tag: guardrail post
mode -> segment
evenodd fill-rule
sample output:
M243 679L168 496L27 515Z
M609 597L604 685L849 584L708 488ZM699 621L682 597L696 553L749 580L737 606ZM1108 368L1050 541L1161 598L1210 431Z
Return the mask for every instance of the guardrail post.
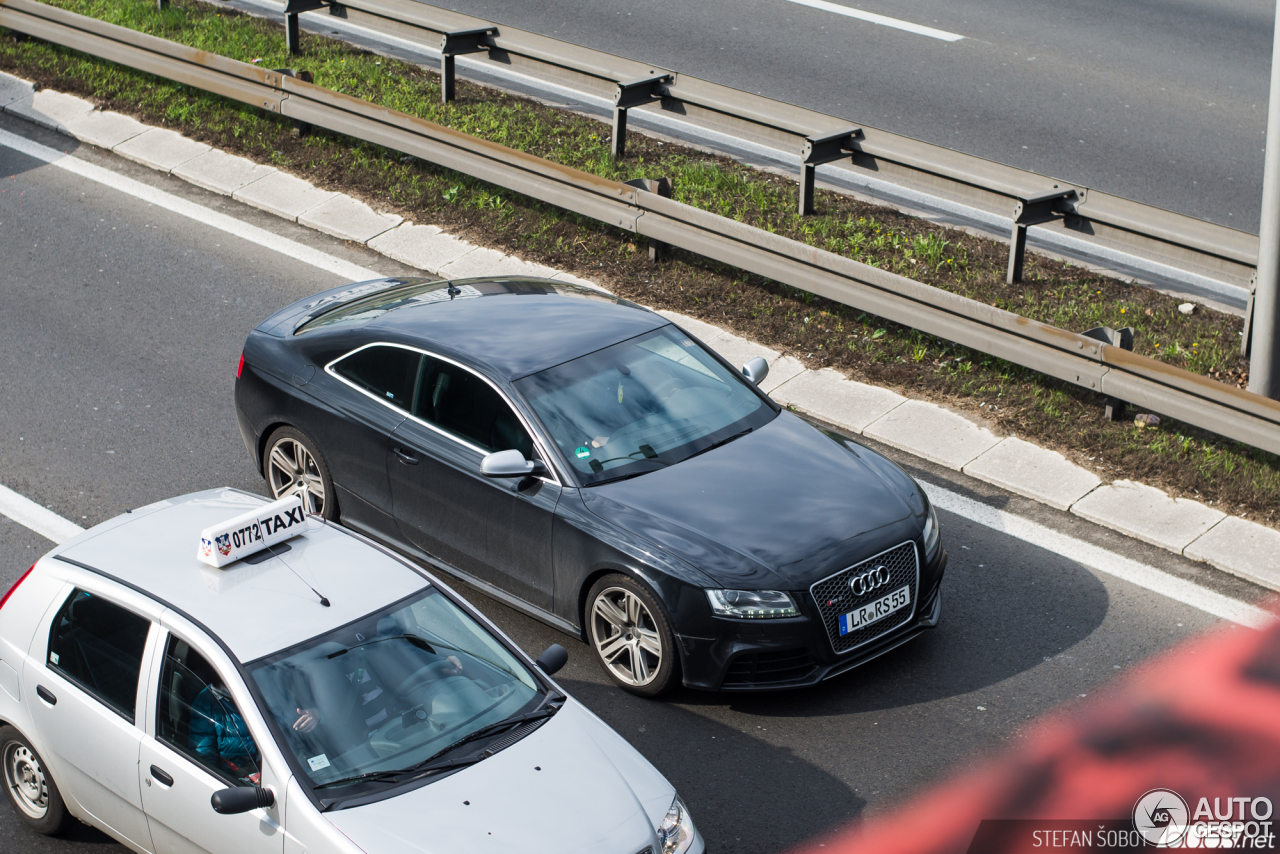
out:
M446 32L442 34L440 49L442 55L441 74L441 83L442 103L448 103L455 98L455 55L489 51L492 46L489 41L490 37L496 36L498 31L496 27L488 27Z
M1253 315L1257 283L1257 271L1251 280L1241 336L1240 355L1244 358L1249 358L1251 354Z
M1080 334L1086 337L1092 338L1127 351L1132 351L1134 344L1134 329L1130 327L1125 327L1118 330L1103 326L1094 328ZM1127 403L1107 394L1105 401L1104 418L1108 421L1117 421L1123 419L1126 413Z
M1059 215L1075 213L1074 201L1078 198L1076 189L1056 189L1050 192L1034 196L1018 197L1012 213L1013 224L1010 242L1010 253L1006 281L1008 285L1022 282L1027 230L1028 226L1051 221Z
M637 179L625 182L627 185L668 198L672 198L672 185L667 177L656 179ZM649 260L654 263L666 260L670 255L670 245L664 242L649 238Z
M288 0L284 11L286 19L286 38L288 53L292 55L300 54L300 33L298 17L299 13L323 8L327 4L326 0ZM158 0L158 2L167 2L167 0Z
M275 72L287 77L294 78L310 84L314 82L314 78L312 72L304 70L299 70L288 68L274 69ZM312 127L309 123L294 119L293 121L294 129L294 135L298 137L306 136L310 134ZM283 84L279 88L283 90Z
M1252 328L1246 324L1245 337L1249 339L1250 353L1249 390L1270 399L1280 399L1280 333L1280 0L1277 1L1267 127L1266 132L1260 220L1258 262L1250 316Z
M157 9L163 11L168 5L167 0L156 0Z
M850 157L857 151L856 142L863 134L862 128L853 127L820 136L807 137L801 149L801 174L799 186L799 197L798 212L801 217L812 214L814 210L813 201L817 166Z
M667 74L661 74L629 81L619 82L615 91L614 107L611 134L611 156L616 160L625 157L627 118L627 111L631 108L658 101L665 97L674 76Z

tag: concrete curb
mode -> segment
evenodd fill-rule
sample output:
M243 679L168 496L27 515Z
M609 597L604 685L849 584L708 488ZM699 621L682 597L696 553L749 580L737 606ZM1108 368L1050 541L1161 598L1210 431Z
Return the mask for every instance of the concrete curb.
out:
M1000 437L965 416L932 403L909 399L889 390L849 380L833 369L808 370L797 360L708 323L670 311L658 312L711 347L736 366L758 355L770 363L770 373L760 387L781 404L1034 500L1280 592L1280 531L1223 513L1199 502L1173 498L1155 488L1127 481L1103 484L1098 476L1058 454L1013 437ZM602 290L596 283L458 239L434 226L405 222L401 217L378 212L348 196L319 189L304 180L187 139L172 131L145 126L124 115L99 111L91 102L47 90L36 92L30 82L0 72L0 109L107 149L129 159L324 233L363 244L394 260L445 278L495 274L542 276Z

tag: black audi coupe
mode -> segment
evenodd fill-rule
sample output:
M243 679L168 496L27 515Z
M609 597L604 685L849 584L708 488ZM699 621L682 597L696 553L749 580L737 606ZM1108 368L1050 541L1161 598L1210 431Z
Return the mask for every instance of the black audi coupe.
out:
M235 402L244 444L276 497L302 492L311 510L364 533L589 643L609 676L626 691L653 696L678 683L702 689L759 690L811 685L886 653L939 622L945 557L935 512L917 483L888 459L842 436L822 431L775 404L758 386L769 366L760 358L737 370L691 335L650 310L596 290L551 280L502 278L443 281L399 277L339 287L290 305L268 318L247 337L237 375Z

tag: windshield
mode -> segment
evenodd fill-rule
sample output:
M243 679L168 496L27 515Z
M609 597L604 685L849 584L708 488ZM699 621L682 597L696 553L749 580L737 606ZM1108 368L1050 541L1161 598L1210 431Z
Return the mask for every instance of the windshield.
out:
M585 486L659 469L768 422L775 414L745 381L674 327L667 326L524 378L516 384Z
M388 783L375 773L408 768L445 754L468 754L486 744L477 740L450 753L450 747L478 731L538 706L546 693L532 675L496 638L433 587L423 593L357 622L250 665L249 670L281 732L286 750L291 751L313 786L325 788L324 797L347 797Z

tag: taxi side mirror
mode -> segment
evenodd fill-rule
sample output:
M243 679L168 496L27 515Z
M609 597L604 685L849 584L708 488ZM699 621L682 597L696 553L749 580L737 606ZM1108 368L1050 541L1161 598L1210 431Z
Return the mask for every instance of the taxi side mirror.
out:
M211 797L211 805L215 812L225 815L242 814L256 809L274 806L275 800L274 793L269 789L257 787L233 787L214 792Z
M559 671L568 661L568 652L564 647L558 644L553 644L534 662L546 675L551 675Z

